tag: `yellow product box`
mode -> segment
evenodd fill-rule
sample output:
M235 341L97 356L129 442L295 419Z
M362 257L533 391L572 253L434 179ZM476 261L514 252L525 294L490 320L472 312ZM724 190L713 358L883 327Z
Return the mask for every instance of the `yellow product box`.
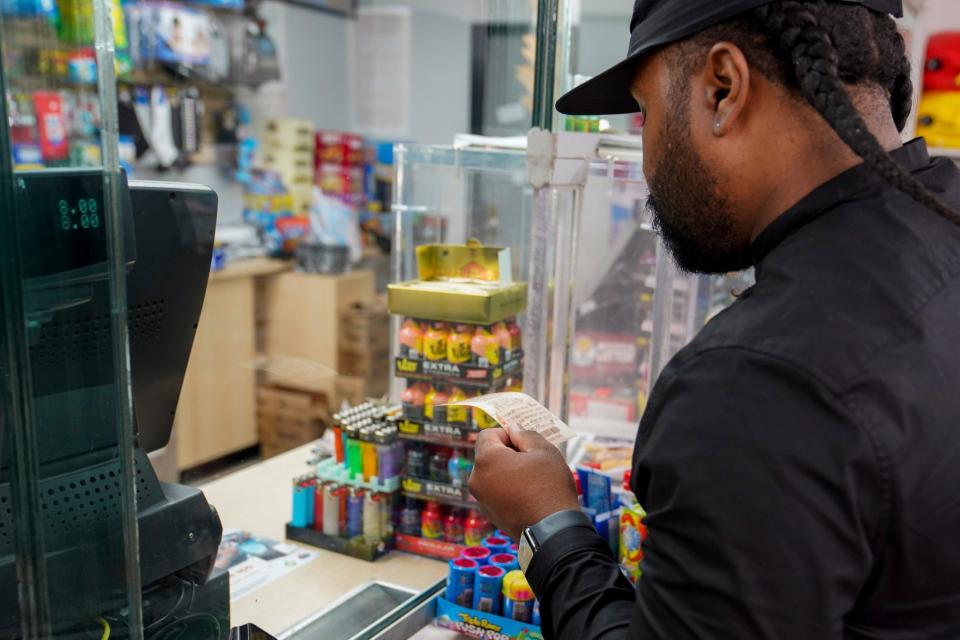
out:
M924 93L918 108L918 118L917 135L925 138L928 144L933 147L960 148L960 91L929 91Z
M290 194L267 195L251 194L249 193L244 195L244 199L245 207L250 210L257 211L275 213L282 213L292 211L294 207L294 200Z
M465 245L425 245L417 248L418 280L388 285L388 304L390 313L429 320L486 325L495 323L523 312L527 303L527 283L513 282L511 278L510 250L484 246L472 241Z

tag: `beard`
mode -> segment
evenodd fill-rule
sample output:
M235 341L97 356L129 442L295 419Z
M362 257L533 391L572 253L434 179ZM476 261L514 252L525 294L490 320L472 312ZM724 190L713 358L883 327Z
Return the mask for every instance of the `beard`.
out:
M744 270L752 264L749 252L749 243L742 240L737 233L731 204L721 193L718 180L709 167L696 152L690 136L689 115L668 119L665 123L662 139L671 141L649 181L650 195L646 204L652 215L654 228L660 235L680 270L688 273L721 274ZM675 104L686 106L689 102L689 88L686 96L671 96Z

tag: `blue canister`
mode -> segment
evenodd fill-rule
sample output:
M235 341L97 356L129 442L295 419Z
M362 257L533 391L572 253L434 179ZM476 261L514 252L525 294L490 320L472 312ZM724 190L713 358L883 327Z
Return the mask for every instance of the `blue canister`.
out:
M493 555L505 553L509 553L509 547L510 543L509 539L493 536L485 538L482 542L482 545L490 550Z
M473 610L499 615L501 608L501 596L502 582L505 572L501 567L487 566L480 567L477 571L473 597Z
M502 580L503 608L503 616L510 619L526 623L532 623L535 601L534 594L521 570L516 570L506 575Z
M363 531L363 509L364 499L362 491L351 490L347 498L346 538L353 538L362 535Z
M467 547L461 554L462 557L475 561L480 566L488 565L490 557L493 555L489 548L483 547Z
M520 569L517 556L509 553L499 553L490 557L489 565L497 566L503 569L507 573Z
M300 481L296 481L293 487L292 510L291 524L293 527L304 528L309 526L312 522L312 510L315 485L308 482Z
M464 558L456 558L449 561L449 573L445 600L467 608L473 607L474 589L478 565L475 561Z

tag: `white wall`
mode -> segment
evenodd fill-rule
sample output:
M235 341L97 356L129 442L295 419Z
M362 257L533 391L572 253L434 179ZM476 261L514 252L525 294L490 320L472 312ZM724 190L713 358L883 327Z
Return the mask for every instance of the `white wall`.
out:
M629 42L629 16L583 14L579 29L575 72L581 75L594 76L626 58Z
M282 71L287 91L287 116L310 118L321 129L346 130L350 124L349 84L347 58L349 51L349 39L348 32L352 27L352 21L341 17L291 5L285 5L285 32L282 47L285 53L285 59Z
M471 24L460 19L415 9L413 20L413 69L411 93L411 126L407 139L417 142L433 144L452 144L455 133L469 132L471 95Z

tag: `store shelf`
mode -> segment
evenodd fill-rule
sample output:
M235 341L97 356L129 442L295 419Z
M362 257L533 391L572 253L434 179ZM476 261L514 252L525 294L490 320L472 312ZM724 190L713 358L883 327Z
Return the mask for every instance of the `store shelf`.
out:
M471 448L475 447L475 441L479 431L471 428L429 423L423 423L407 420L397 421L398 435L403 439L428 443L448 447L454 447Z
M349 539L325 535L321 532L308 527L296 527L287 522L286 529L286 538L337 553L372 562L388 553L390 548L383 542L373 545L368 543L361 538Z
M396 550L442 560L447 560L459 557L464 552L465 546L441 540L433 540L397 533L395 537L395 546Z
M510 377L522 373L523 357L521 352L516 358L497 367L484 367L454 364L447 362L433 362L425 360L400 357L395 358L394 370L396 377L490 391L502 388Z
M397 144L395 154L402 157L401 163L420 165L445 166L501 173L515 173L519 175L526 175L527 167L527 152L515 150L468 149L458 149L442 146Z
M465 487L454 487L453 485L415 478L404 477L401 483L402 492L404 496L422 500L433 501L447 505L468 508L475 508L477 504Z

